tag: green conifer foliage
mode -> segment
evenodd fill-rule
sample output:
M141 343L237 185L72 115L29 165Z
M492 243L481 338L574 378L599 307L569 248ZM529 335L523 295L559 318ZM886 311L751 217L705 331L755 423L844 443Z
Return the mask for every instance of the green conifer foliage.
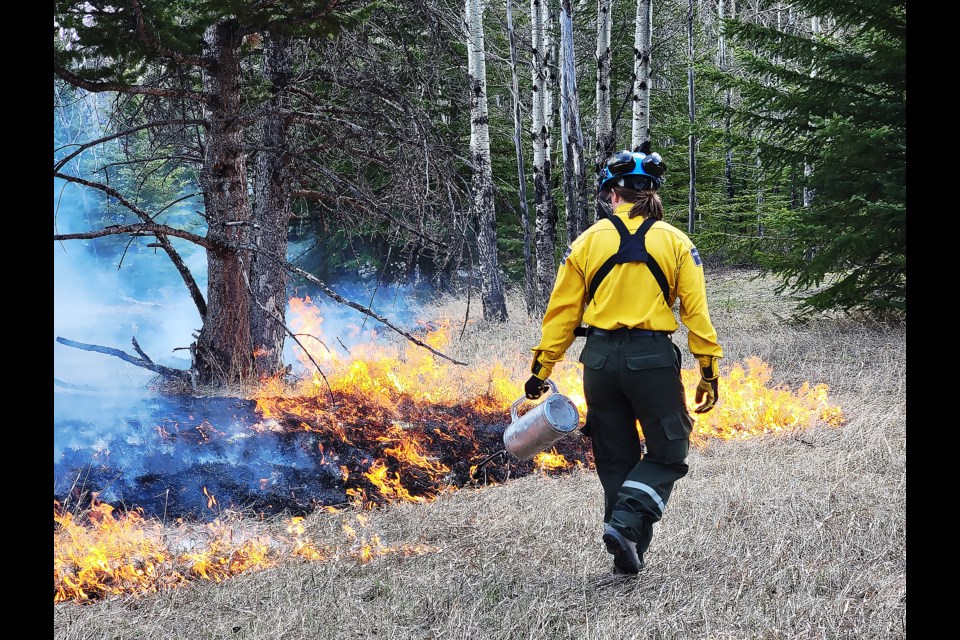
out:
M793 5L825 26L821 33L786 32L753 23L729 21L725 24L742 70L726 76L743 100L733 114L742 131L752 131L750 143L758 147L763 169L783 180L790 175L803 177L805 164L809 169L804 185L812 195L807 204L778 209L766 219L766 233L757 239L755 256L764 271L781 278L780 292L800 293L800 311L843 310L878 317L900 316L906 305L906 76L905 51L906 9L903 0L829 2L822 0L800 0Z

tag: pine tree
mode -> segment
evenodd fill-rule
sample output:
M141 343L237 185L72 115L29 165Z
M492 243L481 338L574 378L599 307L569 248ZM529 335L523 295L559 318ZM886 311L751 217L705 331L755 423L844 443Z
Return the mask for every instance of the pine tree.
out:
M905 65L906 6L902 0L831 2L827 0L798 0L796 6L830 27L817 34L792 33L741 21L726 21L727 34L735 40L745 75L733 81L744 100L735 117L759 137L760 157L765 169L784 176L810 165L806 186L815 194L809 205L782 210L770 220L758 254L763 274L773 274L781 280L779 291L798 294L801 312L831 310L858 311L874 317L899 316L906 307Z

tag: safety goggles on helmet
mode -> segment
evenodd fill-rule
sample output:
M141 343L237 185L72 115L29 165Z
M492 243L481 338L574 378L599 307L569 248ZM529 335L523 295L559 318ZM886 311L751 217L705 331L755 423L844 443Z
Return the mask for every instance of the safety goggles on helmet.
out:
M598 191L608 190L614 186L621 186L638 190L656 190L661 187L666 166L659 153L653 153L633 152L625 150L616 153L607 160L598 180Z

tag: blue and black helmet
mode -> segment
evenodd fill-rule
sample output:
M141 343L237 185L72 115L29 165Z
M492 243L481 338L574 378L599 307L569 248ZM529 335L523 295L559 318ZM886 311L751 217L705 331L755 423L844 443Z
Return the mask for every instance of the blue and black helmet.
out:
M649 152L649 145L644 144L645 151L634 151L624 150L616 153L607 160L598 180L598 191L605 191L610 189L614 186L621 186L639 191L648 190L658 190L662 185L666 166L660 154Z

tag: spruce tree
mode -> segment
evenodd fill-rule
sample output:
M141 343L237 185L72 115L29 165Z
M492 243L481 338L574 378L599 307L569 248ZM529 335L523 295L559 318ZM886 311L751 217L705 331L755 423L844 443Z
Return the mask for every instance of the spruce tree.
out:
M765 169L772 175L802 174L805 165L809 168L806 187L814 195L807 205L783 209L768 221L768 233L759 239L758 259L763 272L780 278L779 292L799 294L801 312L831 310L858 311L874 317L899 316L906 307L906 188L905 3L901 0L831 2L827 0L800 0L794 4L827 28L818 33L791 32L735 20L726 22L727 35L736 43L741 72L726 79L741 92L742 102L733 114L745 131L752 131Z

